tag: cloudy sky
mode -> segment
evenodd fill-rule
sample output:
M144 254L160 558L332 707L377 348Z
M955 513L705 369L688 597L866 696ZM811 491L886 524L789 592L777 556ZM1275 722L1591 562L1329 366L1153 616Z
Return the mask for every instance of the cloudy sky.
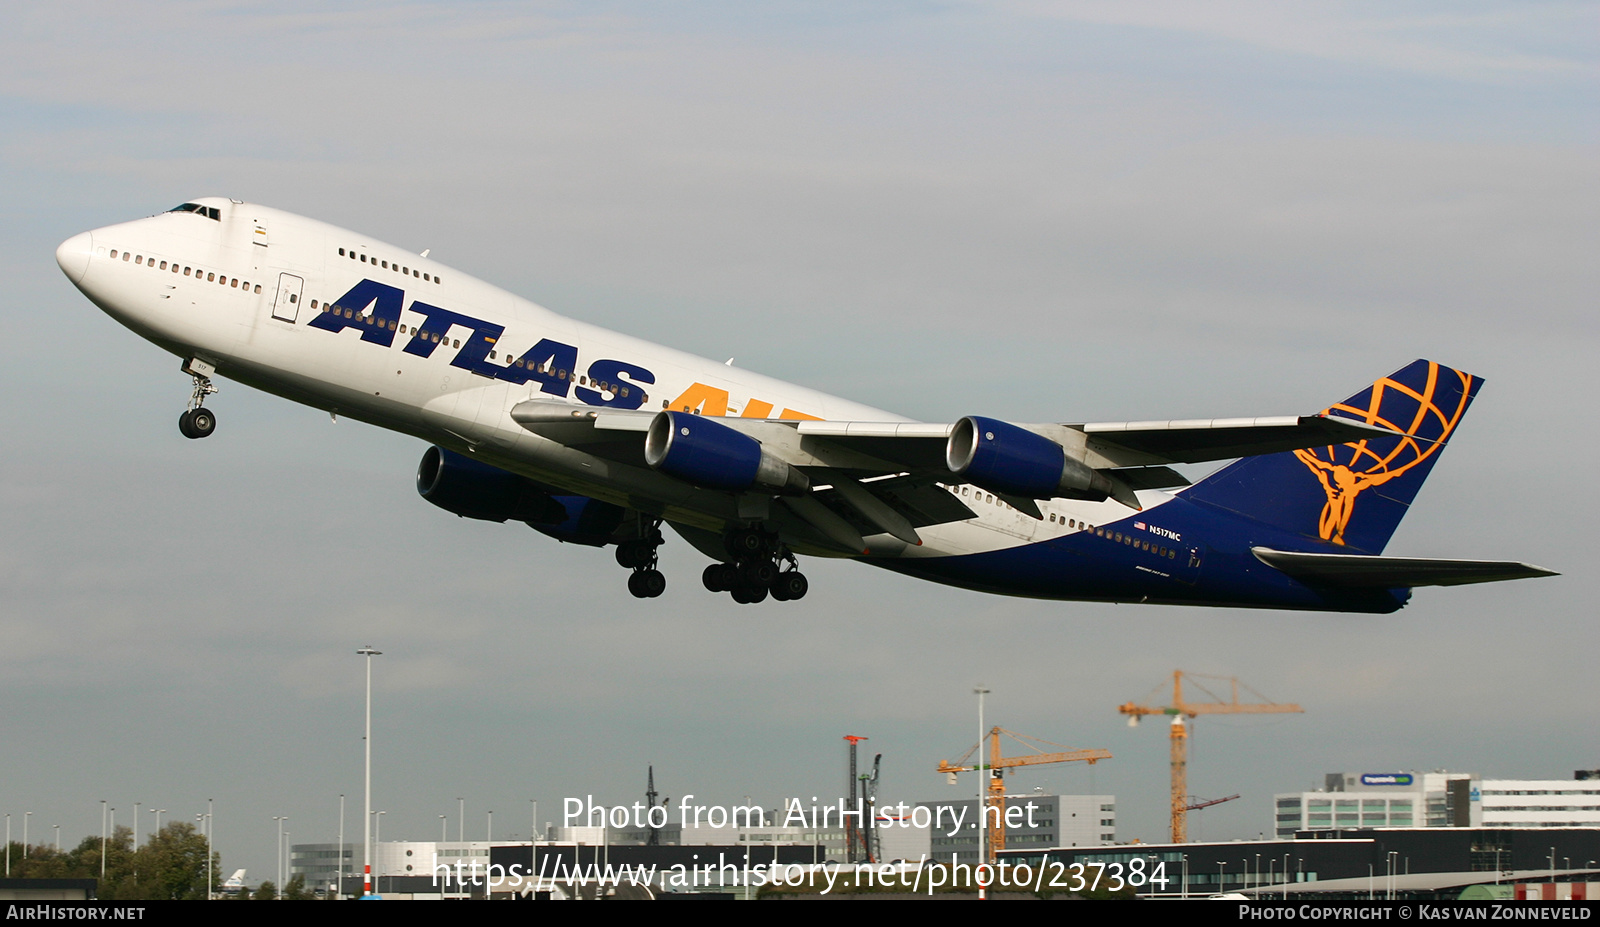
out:
M989 686L989 721L1061 744L1112 749L1112 762L1019 774L1013 788L1116 793L1120 838L1165 839L1166 741L1159 724L1128 731L1114 709L1182 669L1238 677L1306 715L1199 723L1189 774L1196 795L1245 797L1192 818L1191 836L1221 840L1271 829L1271 793L1316 786L1325 771L1451 768L1492 776L1562 778L1597 765L1593 518L1600 181L1595 8L1583 3L1131 3L57 4L10 7L0 18L0 270L13 285L4 304L0 479L0 808L37 840L98 834L100 800L189 819L214 797L224 866L272 878L277 814L297 842L335 839L340 793L360 807L361 644L376 645L375 789L385 837L431 838L465 798L468 835L526 836L533 808L557 823L563 797L637 801L649 763L663 792L714 803L839 793L847 733L884 754L883 796L911 801L966 795L932 770L973 742L976 683ZM174 427L189 390L176 361L99 314L57 270L52 250L70 234L220 194L310 215L432 256L566 314L925 419L1102 420L1312 412L1420 356L1487 378L1473 411L1389 548L1391 554L1526 560L1563 572L1555 579L1422 592L1397 616L1372 617L1035 602L952 591L850 563L807 563L813 591L803 602L743 608L698 588L703 558L675 539L663 551L670 587L661 600L632 600L609 553L561 545L521 527L457 520L417 499L411 481L423 444L223 383L214 438L187 442Z

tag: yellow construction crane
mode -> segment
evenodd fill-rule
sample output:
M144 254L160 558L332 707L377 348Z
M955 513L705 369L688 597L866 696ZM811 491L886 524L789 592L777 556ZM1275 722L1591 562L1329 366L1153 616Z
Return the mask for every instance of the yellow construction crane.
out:
M1099 760L1112 758L1112 753L1103 749L1066 749L1062 752L1047 753L1032 745L1036 743L1057 747L1065 746L1022 735L995 725L985 738L990 744L989 763L974 762L970 765L962 765L976 754L981 758L981 741L953 762L940 761L935 771L949 774L951 783L955 782L955 773L977 770L989 770L986 807L995 809L987 812L989 825L987 847L981 848L984 861L993 864L997 851L1005 849L1005 790L1003 770L1018 767L1080 761L1092 764ZM1002 758L1000 739L1002 733L1035 753Z
M1146 704L1126 703L1118 707L1119 712L1129 716L1129 726L1136 726L1140 717L1148 715L1171 715L1171 843L1186 843L1186 813L1188 806L1186 779L1186 744L1188 735L1184 717L1193 718L1203 714L1275 713L1302 713L1303 709L1296 704L1276 704L1247 686L1247 690L1260 699L1260 703L1240 703L1238 697L1239 683L1236 677L1205 676L1177 670L1173 674L1173 691L1171 705L1153 708L1149 703L1161 686L1146 697ZM1231 699L1227 702L1204 688L1199 679L1227 680L1231 687ZM1211 698L1211 702L1185 702L1182 693L1182 682L1184 678Z

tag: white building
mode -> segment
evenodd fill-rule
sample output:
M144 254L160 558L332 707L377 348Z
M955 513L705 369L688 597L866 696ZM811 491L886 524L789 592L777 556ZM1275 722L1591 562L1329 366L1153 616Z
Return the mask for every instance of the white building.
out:
M1600 827L1600 778L1566 780L1530 780L1482 779L1479 791L1480 826L1514 828L1569 827Z
M1292 837L1296 831L1337 830L1380 827L1502 827L1506 828L1600 826L1600 778L1576 778L1572 780L1532 780L1484 779L1473 773L1438 771L1423 773L1403 772L1327 774L1323 790L1275 795L1275 832L1278 837Z
M1059 795L1035 793L1019 793L1006 796L1007 823L1006 849L1034 849L1103 846L1115 844L1115 799L1113 795ZM978 861L978 824L975 798L960 801L922 802L916 807L929 809L934 820L930 828L930 858L947 861L953 853L958 862L971 863Z

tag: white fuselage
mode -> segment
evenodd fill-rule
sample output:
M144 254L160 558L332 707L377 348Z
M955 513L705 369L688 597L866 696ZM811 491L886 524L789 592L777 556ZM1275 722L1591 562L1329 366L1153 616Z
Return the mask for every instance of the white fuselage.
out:
M140 335L182 358L198 358L223 376L333 413L406 433L566 490L628 507L646 498L667 521L719 532L740 515L729 493L700 489L645 467L626 466L532 433L510 418L511 407L530 398L553 398L603 407L691 409L706 415L881 422L906 421L900 416L567 318L446 266L362 235L289 213L220 198L203 198L195 211L171 212L86 232L63 243L57 257L70 279L103 310ZM1055 499L1041 504L1053 517L1035 519L972 487L955 488L977 517L921 529L922 546L909 546L884 534L866 539L873 557L940 557L1002 549L1063 536L1125 517L1130 511L1116 503ZM342 327L312 324L363 282L402 292L386 324L362 298ZM507 382L523 360L539 379ZM1146 508L1171 497L1142 492ZM527 352L537 345L557 347L536 357ZM462 366L476 340L481 356Z

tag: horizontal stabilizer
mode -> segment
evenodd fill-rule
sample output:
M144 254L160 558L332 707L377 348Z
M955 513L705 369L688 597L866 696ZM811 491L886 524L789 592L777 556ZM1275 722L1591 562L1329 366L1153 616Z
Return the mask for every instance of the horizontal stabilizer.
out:
M1309 583L1347 587L1375 587L1386 588L1457 585L1559 575L1552 571L1521 562L1409 558L1343 554L1287 552L1255 546L1252 551L1259 560L1291 576Z

